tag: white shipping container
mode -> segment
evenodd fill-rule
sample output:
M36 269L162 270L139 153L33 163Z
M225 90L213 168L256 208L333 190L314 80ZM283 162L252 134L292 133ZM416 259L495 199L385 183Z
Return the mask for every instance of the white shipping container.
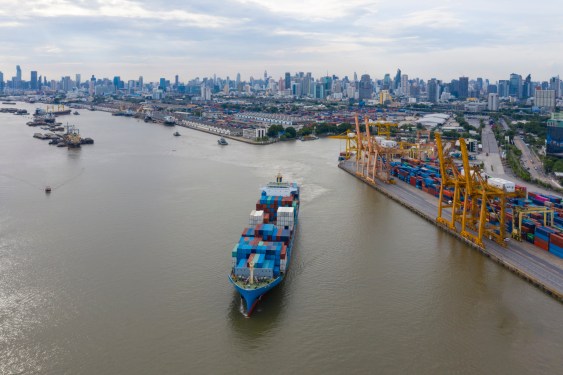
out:
M513 182L499 178L489 178L487 181L488 184L494 187L501 189L503 189L507 192L515 192L515 185Z
M381 146L385 147L386 148L393 148L397 146L397 142L390 140L384 140L382 141L381 142Z

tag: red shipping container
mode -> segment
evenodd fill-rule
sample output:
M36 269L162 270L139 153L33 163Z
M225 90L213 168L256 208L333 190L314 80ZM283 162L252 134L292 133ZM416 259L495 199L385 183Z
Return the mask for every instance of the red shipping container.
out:
M549 251L549 244L548 242L541 239L536 236L534 239L534 245L546 251Z
M550 242L554 244L559 247L563 247L563 237L561 234L557 233L552 233L554 234L550 234Z

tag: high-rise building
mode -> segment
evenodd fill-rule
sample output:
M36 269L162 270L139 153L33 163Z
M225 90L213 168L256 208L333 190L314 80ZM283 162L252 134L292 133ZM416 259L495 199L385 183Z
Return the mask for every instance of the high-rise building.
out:
M549 154L558 154L558 156L563 156L563 115L559 113L552 113L551 119L547 120L547 128L546 151Z
M144 84L143 80L143 76L139 76L138 82L139 88L142 92Z
M21 69L19 65L17 65L16 68L16 75L13 80L12 84L12 88L16 89L20 89L21 88L22 74Z
M290 89L291 87L291 76L289 72L286 72L285 75L285 89Z
M38 86L37 83L38 79L37 75L37 71L31 71L30 78L30 89L33 90L37 90Z
M484 86L483 79L480 77L476 78L475 89L477 93L477 97L480 97L481 93L483 90Z
M519 100L522 96L522 79L521 75L513 73L510 75L509 86L509 90L508 95L512 97L519 98Z
M382 87L383 90L389 90L391 87L391 81L390 74L386 73L384 77Z
M72 89L71 84L71 80L70 76L63 76L61 82L61 89L66 92L70 91Z
M427 88L428 96L428 100L433 103L437 103L439 98L440 90L440 88L438 82L435 78L432 78L432 79L428 81Z
M400 87L401 79L401 72L400 68L398 68L394 79L393 86L394 91Z
M529 73L528 75L524 81L522 87L522 91L521 98L526 99L532 96L532 87L531 76Z
M507 80L499 80L498 83L498 91L499 97L503 98L504 97L505 98L509 96L509 81Z
M469 81L468 77L460 77L459 80L459 93L458 98L460 99L464 99L468 98L469 92Z
M407 74L402 74L401 79L401 88L402 94L408 97L409 95L410 97L410 87Z
M120 76L114 76L113 81L113 85L115 90L117 91L120 87Z
M498 93L489 93L488 96L488 102L487 109L490 111L497 111L499 107L499 97Z
M365 99L371 99L373 90L373 87L371 79L369 75L367 74L363 74L359 82L359 98L360 100Z
M561 82L559 76L557 76L551 78L549 84L549 89L554 90L555 92L556 98L562 97L561 96Z
M449 87L449 93L457 98L459 98L459 93L460 87L459 80L454 79L450 82Z
M164 91L166 90L166 79L164 78L160 78L159 83L159 88Z
M556 95L555 90L535 90L534 95L534 105L538 107L547 109L551 110L555 109L556 101Z
M3 72L0 72L0 92L4 90L4 84L5 86L4 80L4 76Z
M81 74L76 74L75 77L75 83L77 88L80 88L81 82Z
M488 84L490 85L487 85L487 94L494 93L498 93L498 89L497 85L492 84Z

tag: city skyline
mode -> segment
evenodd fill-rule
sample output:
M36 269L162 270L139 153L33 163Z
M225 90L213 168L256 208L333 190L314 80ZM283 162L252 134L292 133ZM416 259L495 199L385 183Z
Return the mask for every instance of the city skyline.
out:
M463 76L488 78L493 81L504 79L513 72L539 80L546 80L562 71L563 52L558 39L563 27L553 20L561 19L563 12L555 1L544 2L541 7L531 8L522 1L511 2L509 7L479 0L469 3L457 1L403 1L396 3L385 1L304 1L236 0L217 2L191 1L188 6L179 1L157 1L101 0L94 2L23 0L17 3L0 0L0 29L6 35L0 48L1 67L5 80L14 75L16 65L22 66L26 78L32 70L53 80L80 72L85 79L92 74L103 77L118 75L131 79L143 75L147 81L156 81L161 77L171 79L177 74L185 80L196 77L229 76L232 80L239 72L244 79L261 78L265 69L276 80L287 72L307 71L318 77L330 73L341 77L367 73L378 79L400 67L410 77L450 80Z

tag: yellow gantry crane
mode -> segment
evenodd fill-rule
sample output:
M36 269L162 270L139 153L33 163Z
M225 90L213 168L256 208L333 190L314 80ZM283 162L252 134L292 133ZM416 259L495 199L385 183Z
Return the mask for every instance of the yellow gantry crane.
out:
M459 233L480 247L484 247L483 238L488 238L506 247L506 204L508 198L525 196L524 192L516 190L512 192L490 185L483 177L479 168L470 166L466 143L464 138L459 138L463 167L463 173L461 173L447 152L449 148L443 147L440 134L436 134L436 140L440 162L440 169L442 181L438 206L438 213L437 222L446 226L451 230L458 231L456 223L460 223ZM453 197L449 200L445 200L445 192L453 189ZM444 209L451 209L451 219L444 217Z
M345 151L343 156L347 160L351 158L351 157L355 155L357 160L360 156L358 152L358 141L356 133L352 131L347 131L338 135L329 136L329 138L334 139L339 139L345 141Z
M522 234L521 230L523 217L532 213L542 213L544 226L546 226L548 223L547 215L550 214L550 226L554 226L553 225L554 210L547 207L524 207L516 206L513 208L512 229L512 237L518 241L522 241Z
M436 221L452 230L456 231L456 222L461 222L462 206L461 202L464 193L465 181L459 170L447 152L451 146L451 143L447 144L446 147L443 146L440 133L435 135L440 167L441 182L438 206L438 215ZM447 208L451 211L451 218L444 217L444 212ZM446 191L452 193L450 197L446 195ZM447 197L452 199L445 199Z
M359 157L356 158L356 174L375 184L376 178L386 183L395 183L390 172L390 162L394 159L401 156L408 155L409 150L398 147L396 143L382 136L373 136L369 127L373 125L366 116L365 120L365 135L361 134L358 116L355 114L355 120L356 132L358 135L357 145L358 143L358 153ZM388 123L383 126L388 126Z

